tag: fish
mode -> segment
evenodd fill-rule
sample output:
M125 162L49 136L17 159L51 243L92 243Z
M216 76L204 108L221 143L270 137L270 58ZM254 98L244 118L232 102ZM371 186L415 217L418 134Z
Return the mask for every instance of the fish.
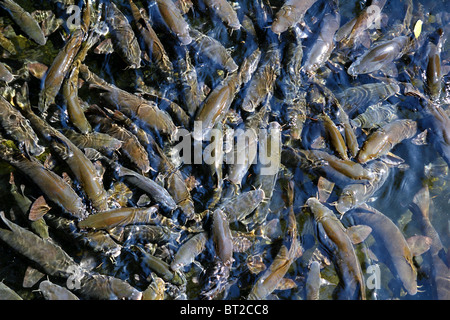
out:
M172 271L168 263L157 257L147 252L142 248L140 246L136 246L137 250L142 254L141 261L142 265L148 268L156 273L160 277L165 281L180 285L185 281L181 273L177 271Z
M233 257L233 247L232 236L228 220L226 216L222 210L217 209L213 212L212 219L213 219L211 231L216 253L221 260L225 266L231 266L234 260Z
M12 289L2 282L0 282L0 296L1 300L23 300L23 298Z
M329 254L330 258L334 263L340 279L341 286L343 290L342 296L338 296L338 298L345 299L366 299L365 284L361 266L356 256L355 250L345 228L332 211L323 204L321 204L316 198L312 197L306 201L306 205L309 207L313 214L316 225L316 236L324 250Z
M194 203L191 193L182 174L180 170L176 168L174 164L171 162L158 145L155 144L154 147L156 148L157 156L159 156L159 165L158 170L162 173L166 173L161 178L164 183L164 187L170 195L176 204L183 212L188 220L196 219L196 215Z
M79 222L78 225L81 228L108 229L113 228L119 226L123 227L132 224L143 224L151 222L153 217L157 210L157 206L146 208L129 208L125 207L98 212L94 214Z
M165 135L169 135L171 140L175 137L178 130L169 114L159 108L155 102L144 99L134 94L132 94L113 85L108 83L95 74L91 72L87 66L83 64L80 67L80 71L85 80L89 82L91 89L98 89L102 91L100 94L109 104L125 114L135 119L138 119L147 125L151 129Z
M379 158L381 156L385 155L389 152L398 144L404 140L412 138L417 133L417 124L415 121L408 119L399 119L391 122L378 129L369 136L363 144L357 156L357 161L360 163L365 163L371 160Z
M364 224L370 226L372 229L372 234L378 241L376 242L384 248L388 253L389 259L392 259L393 268L395 273L400 279L408 294L413 295L417 294L417 271L412 261L413 256L411 250L402 233L394 223L385 215L374 208L367 205L368 204L362 204L359 208L348 213L353 219L356 224Z
M371 73L391 66L391 63L401 57L409 49L410 41L409 37L405 36L400 36L391 40L376 44L363 54L356 59L350 66L347 71L350 75L354 76Z
M50 143L53 149L66 163L70 167L71 171L82 186L84 191L95 209L101 211L108 209L106 191L93 163L89 160L81 150L59 131L54 128L43 119L34 113L29 102L28 91L28 86L24 86L22 92L18 96L17 102L23 112L35 130L39 132L39 135Z
M429 116L430 120L429 124L427 126L432 134L433 140L433 144L439 153L447 163L450 163L450 131L449 129L450 119L449 115L445 113L441 106L437 104L423 100L422 99L422 104L424 107L424 111L427 116Z
M190 56L189 51L185 50L183 54L181 54L177 62L178 70L179 74L178 81L181 87L181 91L180 93L187 110L186 110L191 117L195 115L199 107L205 98L205 95L203 91L200 87L198 79L198 73L195 67L192 63Z
M133 69L140 68L141 64L141 50L136 36L127 18L117 7L112 1L107 7L107 15L106 19L113 41L114 52L115 50L127 64L127 67Z
M88 149L86 155L90 160L102 160L106 162L111 168L117 176L120 179L124 180L126 183L143 191L147 194L160 206L164 209L173 210L177 209L177 204L170 193L162 186L157 183L153 180L148 177L137 172L127 168L105 157L94 150Z
M71 129L66 129L62 131L66 137L72 141L75 145L81 149L92 148L106 154L110 154L118 150L122 147L122 141L111 136L107 134L95 131L87 134L83 134Z
M201 232L196 234L191 237L185 242L181 244L174 257L170 265L171 269L175 271L176 270L182 268L191 264L197 256L205 250L207 239L208 241L208 236L206 232Z
M149 22L147 17L144 16L142 12L135 4L132 0L129 0L129 2L134 21L134 24L140 35L144 45L140 47L152 57L152 59L162 72L169 77L173 77L174 69L167 52L158 36Z
M64 98L66 102L67 112L70 120L77 130L83 134L89 133L93 131L91 125L88 121L86 117L78 96L79 65L75 64L74 65L71 70L68 78L64 81L62 90Z
M428 61L426 71L426 75L427 91L430 96L431 100L437 100L441 94L442 88L442 76L441 57L442 39L440 35L436 44L435 41L432 41L428 44L429 48ZM438 35L442 33L441 29L437 30Z
M93 299L104 300L120 300L124 299L131 300L141 300L142 296L142 292L131 286L128 282L116 277L94 273L87 274L87 275L80 279L80 287L79 291L80 295Z
M201 126L199 133L194 132L193 137L196 140L202 140L206 138L216 123L222 120L229 109L241 85L241 80L238 73L236 72L226 77L223 82L216 86L209 94L200 106L195 116L194 121L198 122Z
M423 235L431 239L430 253L432 262L432 266L431 275L434 286L433 290L433 297L439 300L447 300L450 294L449 277L450 271L445 259L445 249L438 233L430 220L430 208L431 200L429 188L426 184L415 195L409 207L414 216L419 222Z
M359 109L365 106L378 103L384 101L400 92L400 86L394 81L389 81L385 82L374 82L346 88L343 92L336 94L336 96L339 100L342 107L349 116L353 116L353 113Z
M381 102L374 105L367 107L365 111L357 116L351 120L351 124L357 127L365 129L374 129L382 126L394 120L398 120L397 109L397 105L393 105L389 103L383 103Z
M374 176L368 184L357 183L349 184L343 188L343 189L336 204L336 208L339 213L343 215L350 210L358 206L367 202L385 183L390 172L390 168L384 162L379 160L375 160L368 164L369 170L371 170Z
M287 0L281 7L277 12L271 26L271 30L276 34L280 34L288 30L289 28L302 21L306 12L318 1L316 0L308 0L304 1L298 0Z
M227 0L204 0L205 4L229 27L233 30L238 30L242 27L238 17L237 13L235 10Z
M269 99L273 94L274 87L276 78L280 73L281 56L280 51L276 44L271 44L267 50L262 61L256 70L249 83L243 100L241 106L242 109L248 112L254 112L265 99Z
M263 195L263 199L256 209L252 217L252 222L262 224L265 222L269 213L269 209L281 165L281 126L278 122L274 121L269 123L267 132L265 137L263 136L259 143L259 147L263 156L260 157L260 164L259 171L255 179L255 186Z
M38 108L41 113L45 115L49 106L54 103L55 97L59 92L63 83L64 79L69 71L73 61L74 61L75 57L80 49L85 34L82 29L77 29L71 33L64 46L59 52L53 61L47 72L43 81L43 87L40 93Z
M257 158L257 149L259 138L260 126L264 127L265 120L267 115L268 106L266 104L257 112L248 117L243 130L239 130L236 134L235 145L233 151L226 155L228 157L225 162L230 163L226 179L231 182L233 186L242 186L242 181Z
M36 20L32 16L32 15L12 0L1 0L0 4L10 15L16 23L30 38L38 44L42 46L46 44L47 40L41 28Z
M113 137L116 141L120 141L120 149L135 166L143 173L148 173L151 167L148 153L135 135L124 127L113 122L112 119L99 115L92 114L88 116L89 121L97 126L98 130L109 136Z
M263 189L259 188L258 189L247 191L228 199L217 205L217 207L223 211L227 218L230 223L237 221L244 221L247 216L251 214L261 203L265 197L265 193Z
M12 71L7 65L1 62L0 63L0 81L2 81L6 83L9 83L14 80L15 76L11 73Z
M360 164L354 161L341 159L335 156L324 151L318 150L300 150L311 162L317 163L321 161L325 161L323 165L319 165L319 167L331 167L339 173L353 180L372 180L375 176L371 171L364 167Z
M39 283L39 290L42 294L46 300L80 300L77 296L67 289L63 287L53 283L49 280L45 280Z
M301 299L305 300L446 299L448 292L447 208L450 149L448 91L448 44L446 40L450 17L439 5L413 0L373 0L369 2L298 0L210 0L96 1L54 0L48 3L0 0L0 11L4 12L0 26L0 180L4 185L0 238L8 269L24 269L24 278L6 277L0 295L14 299L62 299L101 300L237 300ZM22 7L16 16L5 7L14 1ZM42 31L44 43L32 38Z
M338 128L328 114L324 113L318 117L322 120L326 132L332 146L341 159L345 160L349 160L348 153L348 149L344 139Z
M82 200L70 185L69 185L59 176L53 172L48 170L39 162L35 160L31 160L27 158L22 154L9 147L6 146L4 140L0 145L2 159L8 162L30 178L50 200L58 205L66 212L79 219L84 219L88 214L86 207Z
M174 4L172 0L155 0L158 7L158 10L163 20L167 26L183 45L189 45L193 40L189 33L190 27L182 15L178 7Z
M207 57L211 61L215 62L231 74L237 71L239 67L236 63L233 58L223 45L218 41L212 37L202 33L195 29L191 28L189 32L193 40L191 44L199 53Z
M304 250L301 244L298 236L297 225L293 207L294 191L294 183L290 181L287 188L287 198L286 202L289 208L288 227L285 237L285 239L277 254L270 265L258 278L252 287L247 299L250 300L265 300L272 291L276 289L286 274L292 263L297 259L302 256Z
M312 47L309 52L307 59L303 65L302 69L306 74L311 75L319 68L323 66L326 63L334 49L334 37L340 25L340 15L336 8L333 8L333 10L331 13L327 13L323 18L321 28L317 39Z
M367 34L367 30L377 27L377 23L379 23L382 17L382 10L386 4L386 0L377 0L371 2L371 4L365 7L357 16L350 20L339 28L335 36L335 40L341 48L351 48L352 46L356 47L361 44L366 47L370 47L370 40Z
M319 300L319 296L320 282L321 278L320 277L320 264L318 261L314 261L311 265L307 276L306 284L307 296L307 300Z
M170 231L168 227L160 225L155 225L133 224L134 225L129 225L122 228L115 228L114 230L120 231L118 236L114 233L113 237L123 244L132 243L145 243L143 244L153 243L161 245L168 243L172 241L174 232ZM110 234L115 231L109 230Z
M39 138L31 126L28 120L12 105L0 95L0 122L2 127L8 135L12 137L21 149L23 148L27 154L34 156L40 156L45 150L44 146L41 145Z
M44 272L50 275L62 277L67 279L69 277L75 272L83 273L81 267L58 245L48 239L43 239L31 232L12 222L6 218L4 212L0 212L0 217L9 229L0 229L0 238L15 250L40 266Z
M56 216L49 212L45 215L46 221L55 233L65 235L71 240L79 244L84 248L88 248L101 255L113 259L121 254L122 246L114 240L112 238L105 230L89 230L87 231L79 229L75 220L60 216Z

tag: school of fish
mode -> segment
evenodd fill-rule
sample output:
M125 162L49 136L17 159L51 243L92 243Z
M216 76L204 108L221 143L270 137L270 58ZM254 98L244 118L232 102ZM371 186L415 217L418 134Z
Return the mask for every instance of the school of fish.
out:
M132 0L120 1L82 0L0 1L0 300L228 300L387 300L410 299L450 300L450 40L450 13L447 1L401 0Z

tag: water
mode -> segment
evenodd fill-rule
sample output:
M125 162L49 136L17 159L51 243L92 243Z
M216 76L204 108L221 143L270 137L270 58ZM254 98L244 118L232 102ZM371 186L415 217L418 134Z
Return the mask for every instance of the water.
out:
M288 76L289 46L298 41L290 30L277 37L269 28L283 1L242 0L234 2L241 24L246 16L253 20L256 37L244 29L232 31L200 1L194 1L194 7L184 15L190 25L222 43L239 66L256 48L261 48L263 62L269 43L276 43L281 53L281 68L269 101L270 109L269 120L282 124L283 145L295 148L313 148L323 136L322 147L328 152L333 153L317 115L325 111L336 121L333 106L325 100L311 78L301 74L299 82L289 87ZM277 219L276 230L264 237L251 235L252 246L244 252L234 252L232 266L222 292L217 295L217 299L245 299L262 273L251 273L247 261L249 256L260 255L267 269L286 240L288 209L285 202L287 180L295 181L294 211L303 255L292 262L284 277L294 281L295 287L283 290L275 289L266 299L306 299L305 286L309 263L316 249L324 249L315 236L315 224L305 202L309 197L317 195L317 183L320 173L312 167L306 168L287 164L280 170L270 203L270 211L265 222ZM443 160L428 136L426 145L414 145L409 138L391 150L405 162L400 166L391 168L387 180L367 202L388 217L398 226L405 238L422 234L418 221L411 216L409 206L414 196L425 185L429 186L431 202L430 213L432 222L446 251L450 246L449 201L450 197L448 164ZM395 1L386 2L377 28L368 30L367 39L389 39L396 36L400 26L409 21L401 35L413 29L418 19L423 21L420 45L394 61L398 75L390 78L405 83L412 83L421 93L426 93L427 36L442 27L447 38L449 12L442 11L447 1ZM91 271L109 275L125 280L140 291L146 290L156 272L144 264L133 245L138 245L170 264L178 248L192 233L174 228L176 237L166 244L140 243L134 240L125 243L115 239L122 249L120 255L113 258L75 241L69 236L50 227L50 236L78 262ZM367 299L436 299L430 276L432 268L429 251L414 259L420 291L413 295L407 294L396 274L384 262L386 253L370 235L365 241L354 246L366 282L372 278L369 267L376 266L380 272L376 279L378 287L367 289ZM180 84L167 82L155 64L144 62L140 69L130 69L117 53L97 54L90 51L84 62L92 71L106 81L128 92L157 93L185 108ZM37 61L49 66L64 43L68 30L65 24L49 36L46 46L38 47L14 24L5 10L0 10L1 27L12 25L16 34L10 38L18 51L17 55L10 55L2 48L0 61L6 63L16 72L21 69L26 61ZM346 72L352 61L368 49L360 45L352 50L335 48L328 61L314 73L316 80L337 95L347 88L369 83L384 82L382 73L352 77ZM215 255L214 245L211 238L202 253L195 258L197 262L182 269L187 285L179 287L166 280L165 299L184 297L198 299L205 285L204 275L212 267ZM22 282L28 266L40 268L2 242L0 246L0 279L25 299L43 299L42 294L35 291L38 285L24 289ZM32 201L43 194L28 178L2 160L0 166L0 209L19 225L29 228L28 222L11 199L9 182L10 172L14 173L17 185L25 184L25 193ZM178 167L184 178L195 178L191 193L196 213L203 213L211 201L216 180L205 164L184 164ZM315 43L325 13L330 11L331 4L318 0L306 13L301 28L304 37L300 39L303 50L303 65ZM192 62L197 72L199 86L206 94L226 79L227 73L199 52L188 46ZM183 50L178 41L159 21L154 2L135 1L137 7L149 10L156 30L175 68ZM398 104L398 117L418 120L420 133L427 127L417 98L404 95L402 91L386 99L389 104ZM334 262L321 268L320 300L341 298L335 289L340 281ZM286 93L293 95L295 102L305 99L308 109L301 140L291 138L292 124L289 111L293 106ZM371 3L364 1L340 0L339 5L340 27L351 20ZM239 121L228 120L226 124L236 129L242 128L249 114L239 107L250 87L248 82L237 93L230 107ZM30 12L39 9L52 10L65 22L69 16L62 5L46 1L16 1ZM443 82L440 104L448 113L448 41L444 41L441 53ZM65 105L60 93L50 111L50 123L58 129L70 124L64 114ZM85 83L79 90L79 96L88 103L107 107L97 94ZM32 105L37 106L42 81L31 76L27 78ZM253 165L241 181L241 192L254 189L258 170ZM230 223L231 230L258 234L259 230L250 223ZM327 202L330 209L338 199L343 185L336 184ZM149 131L165 152L171 149L165 136ZM110 189L117 180L107 168L103 178L105 189ZM143 192L129 185L133 194L126 205L136 206ZM132 18L127 1L115 1L119 8L131 22ZM205 214L199 225L210 233L212 211ZM185 224L186 216L178 209L171 217L177 226ZM64 162L57 158L53 172L70 172ZM120 152L117 160L123 165L135 169L129 160ZM360 147L369 133L358 129L356 133ZM408 3L412 5L412 20L404 20ZM51 281L66 287L66 279L51 277ZM20 87L24 80L20 78L8 85L14 88ZM351 227L351 221L344 215L341 221L345 227ZM50 213L57 216L62 212L53 204ZM351 118L364 111L365 105L357 107ZM228 163L222 166L224 179L230 169ZM150 171L147 176L157 181L157 172ZM158 167L157 159L151 158L152 167ZM271 8L256 5L270 2ZM189 221L186 226L199 227ZM193 130L193 117L188 129ZM74 188L82 195L81 188Z

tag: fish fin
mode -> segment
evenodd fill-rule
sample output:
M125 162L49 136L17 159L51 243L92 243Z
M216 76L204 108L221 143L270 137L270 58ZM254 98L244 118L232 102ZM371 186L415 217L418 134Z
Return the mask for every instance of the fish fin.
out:
M142 59L148 62L151 62L151 60L147 52L145 51L143 51L142 55Z
M379 261L379 259L375 253L369 248L368 247L366 252L369 258L374 261Z
M22 196L24 196L25 186L26 185L22 184L20 185L20 189Z
M372 232L372 228L366 225L355 225L346 229L347 233L353 244L357 244L363 242L369 235Z
M73 181L72 180L67 172L63 172L61 175L63 180L69 185L72 185Z
M93 148L84 148L84 153L89 160L94 161L102 159L104 157L100 152Z
M275 290L288 290L297 287L296 283L291 279L289 278L282 278L277 285Z
M93 164L95 169L97 173L97 176L102 179L103 176L106 170L102 164L99 160L96 160Z
M139 198L136 204L136 205L140 207L144 207L149 205L151 204L151 200L149 196L148 195L144 193Z
M419 256L429 250L432 243L432 239L429 237L424 236L420 235L416 235L406 239L406 240L413 256Z
M428 129L425 129L425 130L418 134L412 139L411 140L412 143L419 146L422 145L426 145L427 143Z
M110 119L110 118L106 111L104 110L96 104L92 104L86 109L87 113L103 116L104 117ZM104 87L100 85L92 84L90 84L90 87L92 87L100 89L104 89ZM105 109L107 109L106 107Z
M418 191L414 197L412 205L416 205L420 211L421 215L428 219L429 218L429 214L430 200L431 202L430 196L429 189L427 185L426 185Z
M58 144L53 146L55 150L59 150L57 152L62 159L65 160L73 156L73 153L69 145L64 141L58 137L57 136L51 135L51 136Z
M387 65L381 68L380 71L384 73L386 75L384 76L393 77L397 77L398 75L398 70L396 65L392 62Z
M365 47L367 49L369 49L371 45L371 41L369 33L366 31L359 36L355 42L359 43Z
M10 175L9 184L14 185L15 185L15 180L13 172L10 172Z
M14 105L18 106L20 109L28 113L28 112L32 112L31 105L29 99L29 91L27 82L26 82L22 85L21 90L16 91L15 103Z
M64 30L61 32L59 32L59 34L61 38L64 43L67 42L67 41L70 37L70 33L66 33Z
M125 241L123 234L125 228L122 226L116 226L116 227L108 229L108 233L115 241L122 242L120 241L124 242Z
M401 165L405 163L405 160L397 155L396 155L391 152L390 152L385 155L381 156L380 158L383 162L389 166L394 167L400 166Z
M198 267L201 271L202 272L206 271L205 270L205 269L201 264L199 261L195 260L194 259L193 264Z
M34 268L30 266L28 266L25 272L23 280L23 284L22 284L24 288L30 288L32 287L42 279L45 275L45 274Z
M20 232L20 227L15 224L6 218L5 215L4 211L0 211L0 217L3 222L7 225L10 230L14 233L18 231Z
M318 198L320 202L325 203L329 198L332 192L335 185L336 184L332 182L321 176L318 180L317 186L318 188Z
M105 92L110 92L111 90L111 88L109 88L106 86L99 84L94 83L90 83L89 85L89 89L93 89L92 88L101 90Z
M43 217L51 208L46 202L44 196L39 196L33 203L30 209L28 218L32 221L36 221Z
M111 38L107 38L101 42L100 43L93 51L97 54L110 54L114 52L114 50Z

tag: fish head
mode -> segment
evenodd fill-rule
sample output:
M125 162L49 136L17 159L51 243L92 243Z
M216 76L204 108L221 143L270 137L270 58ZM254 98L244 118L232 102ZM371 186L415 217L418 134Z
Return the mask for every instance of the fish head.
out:
M274 33L279 35L280 34L284 32L294 23L292 23L294 13L292 7L288 5L284 5L278 12L272 24L271 28Z

